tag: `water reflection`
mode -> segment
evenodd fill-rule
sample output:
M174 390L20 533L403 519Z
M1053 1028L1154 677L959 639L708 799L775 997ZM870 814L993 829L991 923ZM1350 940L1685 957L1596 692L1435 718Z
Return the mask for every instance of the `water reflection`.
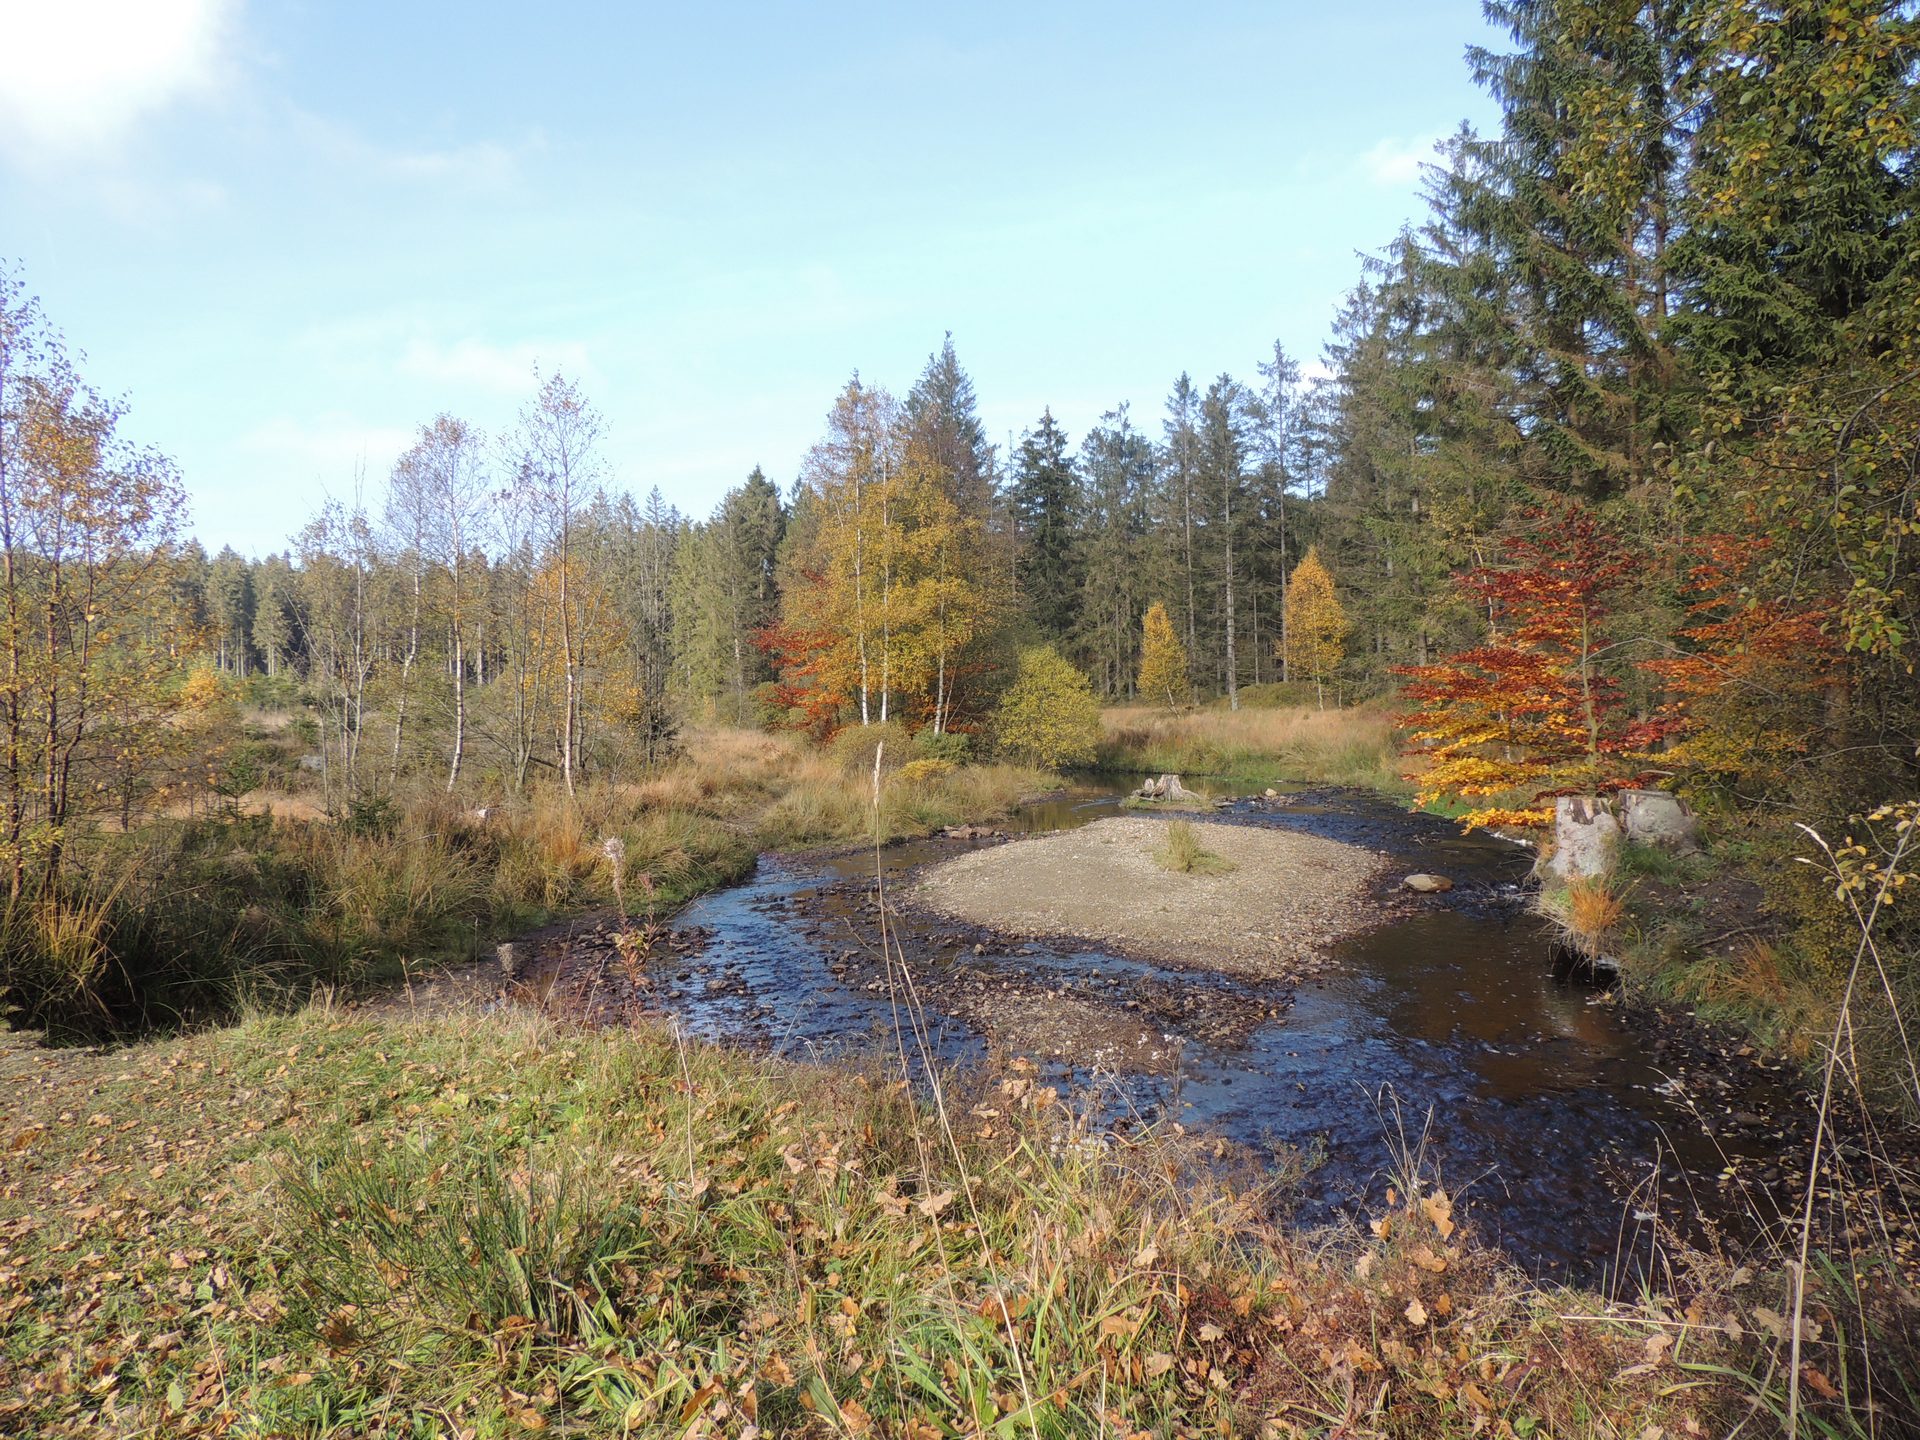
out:
M1064 1082L1114 1085L1115 1109L1215 1126L1236 1141L1324 1152L1304 1199L1304 1219L1321 1219L1381 1189L1394 1133L1431 1131L1431 1155L1487 1227L1525 1264L1589 1276L1620 1256L1628 1188L1658 1163L1679 1183L1716 1176L1725 1159L1667 1078L1648 1043L1596 989L1553 976L1544 931L1515 901L1531 857L1519 848L1355 792L1316 792L1274 803L1242 802L1212 817L1220 823L1294 827L1386 853L1396 874L1422 869L1450 875L1457 888L1335 948L1333 963L1242 1043L1211 1049L1190 1043L1174 1076L1096 1076L1080 1057L1064 1056L1052 1068ZM886 993L843 961L871 941L872 854L805 864L766 861L751 882L698 900L681 918L714 932L699 976L666 987L667 999L696 1033L811 1056L886 1045L894 1020ZM1010 968L1071 995L1113 1004L1151 984L1223 995L1249 986L1095 951L1035 944L987 957L940 952L936 938L914 934L916 964ZM1127 783L1105 781L1027 807L1004 828L1024 834L1074 827L1114 813ZM930 1015L942 1060L966 1062L986 1053L980 1032L951 1014ZM891 885L919 864L954 853L951 841L890 846L880 864ZM1695 1186L1711 1205L1712 1185Z

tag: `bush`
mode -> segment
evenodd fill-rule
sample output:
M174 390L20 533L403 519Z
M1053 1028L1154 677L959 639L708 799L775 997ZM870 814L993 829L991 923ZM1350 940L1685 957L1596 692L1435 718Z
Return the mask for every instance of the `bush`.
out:
M916 782L935 778L952 773L957 767L952 760L933 758L919 758L909 762L898 771L898 779L909 782Z
M913 746L917 756L924 759L947 761L954 765L966 764L971 757L972 738L969 734L950 732L937 733L929 728L921 731L914 737Z
M1088 764L1094 760L1102 735L1100 707L1086 676L1049 646L1032 648L1022 652L1015 681L1002 699L997 718L997 736L1002 751L1023 761L1048 768Z
M897 769L911 758L914 749L911 734L900 721L890 720L884 723L850 726L838 733L829 744L829 753L844 771L857 775L871 775L877 751L881 749L883 770L890 772Z

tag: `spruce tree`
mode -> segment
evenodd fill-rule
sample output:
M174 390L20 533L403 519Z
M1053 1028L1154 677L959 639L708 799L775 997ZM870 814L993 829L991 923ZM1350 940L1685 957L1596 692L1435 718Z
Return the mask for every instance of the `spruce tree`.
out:
M1020 540L1019 576L1030 613L1040 630L1050 641L1064 641L1073 630L1080 584L1076 525L1077 481L1066 435L1048 410L1023 437L1016 453L1012 505Z
M1083 577L1076 618L1077 654L1085 661L1102 695L1111 698L1129 691L1135 682L1143 598L1157 580L1156 556L1148 544L1148 505L1154 477L1154 453L1149 439L1133 427L1125 404L1107 412L1083 440L1080 457L1084 550Z

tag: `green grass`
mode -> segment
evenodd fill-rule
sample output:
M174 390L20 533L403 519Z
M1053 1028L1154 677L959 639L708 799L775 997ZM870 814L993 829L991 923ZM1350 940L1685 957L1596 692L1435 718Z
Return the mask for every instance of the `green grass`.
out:
M1174 873L1207 876L1231 873L1238 868L1234 863L1203 846L1198 831L1189 821L1176 820L1167 823L1165 844L1154 851L1154 858L1162 868Z
M1703 1272L1684 1314L1529 1283L1455 1227L1447 1197L1406 1177L1375 1227L1301 1235L1269 1222L1270 1197L1208 1169L1206 1142L1168 1132L1111 1140L1018 1066L947 1084L951 1140L933 1112L882 1076L787 1065L644 1033L585 1033L524 1013L383 1024L319 1009L112 1052L41 1052L17 1036L0 1045L0 1085L10 1097L0 1236L0 1431L48 1437L105 1435L644 1435L724 1434L906 1436L1353 1434L1356 1415L1378 1436L1589 1435L1603 1415L1614 1433L1724 1434L1779 1347L1749 1321L1734 1339L1728 1321L1781 1301L1777 1276L1722 1290ZM1839 1384L1846 1378L1830 1325L1806 1358ZM1843 1406L1815 1398L1822 1423L1844 1423Z

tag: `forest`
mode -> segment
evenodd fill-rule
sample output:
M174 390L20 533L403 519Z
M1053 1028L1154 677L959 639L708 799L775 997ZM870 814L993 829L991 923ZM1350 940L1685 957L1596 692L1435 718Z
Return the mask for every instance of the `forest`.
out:
M701 517L609 462L610 399L545 369L506 428L427 416L389 473L347 476L278 554L209 553L191 536L190 476L131 438L139 411L98 386L18 271L0 271L1 1002L12 1026L66 1048L10 1050L4 1075L49 1089L0 1118L0 1429L25 1434L632 1434L1887 1435L1920 1425L1914 1230L1920 927L1911 880L1920 813L1920 19L1911 0L1489 0L1510 45L1467 54L1502 123L1453 133L1424 169L1423 210L1361 262L1321 355L1169 356L1166 397L1123 396L1079 437L1046 411L996 445L953 333L933 337L918 375L847 378L805 456L768 456ZM1642 1004L1779 1062L1810 1110L1804 1210L1753 1247L1677 1240L1639 1294L1543 1285L1465 1235L1412 1145L1376 1219L1337 1240L1292 1228L1186 1131L1117 1142L1019 1066L925 1097L907 1057L797 1077L767 1058L529 1014L394 1032L361 999L583 911L619 913L603 977L667 963L676 908L787 856L1000 824L1021 804L1093 770L1362 786L1478 834L1550 845L1557 800L1664 790L1700 821L1703 854L1628 852L1609 874L1535 886L1530 903ZM155 1149L139 1118L157 1093L182 1109Z

